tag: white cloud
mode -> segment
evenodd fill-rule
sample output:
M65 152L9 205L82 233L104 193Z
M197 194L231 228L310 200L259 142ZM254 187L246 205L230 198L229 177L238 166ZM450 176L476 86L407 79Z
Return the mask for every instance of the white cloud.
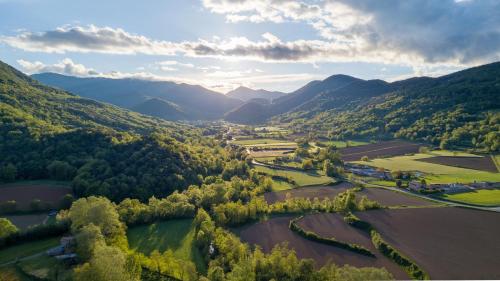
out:
M69 75L76 76L92 76L98 74L94 69L88 68L81 64L74 63L71 59L66 58L61 61L55 64L51 65L46 65L39 61L32 62L21 59L16 61L23 69L25 71L30 74L35 73L47 72L51 72Z

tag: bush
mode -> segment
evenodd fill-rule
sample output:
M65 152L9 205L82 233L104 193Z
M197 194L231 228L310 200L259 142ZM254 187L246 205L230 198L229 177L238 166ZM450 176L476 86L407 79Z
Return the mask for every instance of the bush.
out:
M365 155L366 156L361 157L361 161L368 162L369 161L369 157Z

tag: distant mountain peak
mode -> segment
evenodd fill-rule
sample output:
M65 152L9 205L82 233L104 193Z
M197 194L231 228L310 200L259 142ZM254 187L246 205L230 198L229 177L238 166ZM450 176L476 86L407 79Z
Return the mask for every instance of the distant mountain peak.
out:
M226 96L239 99L244 101L248 101L254 99L265 99L269 101L271 101L278 98L286 95L286 93L284 93L276 91L269 91L262 89L257 89L257 90L249 88L245 86L239 86L239 87L227 93Z

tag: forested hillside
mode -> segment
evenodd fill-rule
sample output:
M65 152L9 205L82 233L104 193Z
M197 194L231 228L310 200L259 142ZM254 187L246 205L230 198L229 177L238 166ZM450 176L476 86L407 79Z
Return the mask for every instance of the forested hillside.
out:
M0 63L0 156L0 181L4 182L22 179L52 179L72 181L76 195L83 196L94 194L103 195L115 200L130 197L146 199L153 195L164 196L177 189L182 189L193 183L199 183L202 177L214 173L220 173L224 169L226 152L209 139L202 139L199 132L194 128L144 116L133 112L79 97L43 85L4 63Z
M498 151L500 147L500 97L500 63L494 63L435 78L421 77L390 83L380 80L363 80L343 75L334 75L322 81L313 81L296 91L278 99L267 105L248 102L226 115L226 120L246 124L261 124L269 122L276 124L287 124L298 132L311 132L336 139L357 138L368 138L377 139L394 137L422 141L448 148L473 148L484 151Z
M437 78L416 78L392 83L389 92L381 95L344 104L338 104L324 111L307 108L275 117L275 121L288 123L294 128L328 133L331 137L339 139L353 137L384 138L397 137L428 142L445 148L458 147L466 147L475 148L486 151L498 151L500 147L500 80L500 62L473 68ZM353 96L360 91L352 91Z

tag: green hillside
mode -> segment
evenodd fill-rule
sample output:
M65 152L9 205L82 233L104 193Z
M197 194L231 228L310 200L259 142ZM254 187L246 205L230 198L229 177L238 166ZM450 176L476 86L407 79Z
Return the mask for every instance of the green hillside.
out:
M82 98L43 85L4 63L0 63L0 156L0 181L6 182L15 180L42 179L71 180L76 195L83 196L94 194L103 195L116 200L128 197L146 199L153 195L162 196L170 194L173 190L185 188L190 184L199 182L199 176L221 171L225 152L213 153L214 144L210 140L201 138L199 132L194 128L152 118L113 106Z

